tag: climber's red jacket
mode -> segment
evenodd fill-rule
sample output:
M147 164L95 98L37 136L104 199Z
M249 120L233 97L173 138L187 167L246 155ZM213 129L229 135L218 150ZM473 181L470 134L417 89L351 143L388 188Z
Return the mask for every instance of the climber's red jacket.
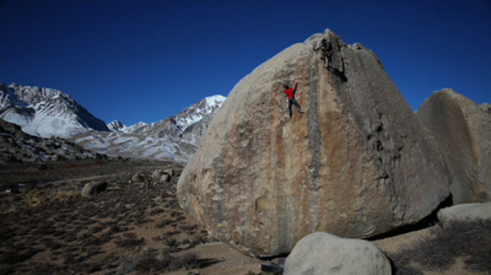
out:
M284 90L284 91L289 99L292 99L293 97L294 87L292 87L292 88Z

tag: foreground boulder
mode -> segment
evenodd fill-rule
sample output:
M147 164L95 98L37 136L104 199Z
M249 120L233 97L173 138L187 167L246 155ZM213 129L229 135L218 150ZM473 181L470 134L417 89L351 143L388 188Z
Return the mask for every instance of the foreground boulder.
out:
M108 186L107 182L90 182L85 185L81 193L82 197L91 197L99 193L106 191Z
M437 214L438 219L443 223L445 223L450 220L468 221L473 220L491 220L491 202L486 203L475 203L463 204L457 205L439 210Z
M199 149L183 171L178 183L178 198L182 207L209 230L212 236L226 242L247 254L263 257L288 253L298 240L313 232L324 231L344 237L359 238L374 236L401 226L415 223L432 212L449 194L444 164L427 132L383 69L382 64L373 52L359 44L348 46L332 32L328 31L286 49L256 69L237 84L212 121ZM296 98L306 113L302 115L295 112L292 120L288 114L288 104L281 85L298 83ZM329 38L334 48L329 69L323 67L324 63L313 49L323 37Z
M451 183L450 187L454 204L488 201L491 199L491 116L486 110L486 105L480 106L471 100L457 93L451 89L446 89L432 94L420 107L417 114L425 126L437 140L451 175Z
M337 274L353 274L376 275L391 275L391 266L389 261L383 253L374 245L368 241L355 239L344 239L331 234L320 232L316 232L305 237L298 242L289 255L286 260L285 265L284 275L292 275L305 274L314 275Z
M158 180L156 181L160 180L161 176L162 178L163 172L162 170L155 170L152 174L152 176L151 176L153 180Z
M138 184L144 183L145 182L145 178L140 174L138 173L134 175L131 179L132 182Z

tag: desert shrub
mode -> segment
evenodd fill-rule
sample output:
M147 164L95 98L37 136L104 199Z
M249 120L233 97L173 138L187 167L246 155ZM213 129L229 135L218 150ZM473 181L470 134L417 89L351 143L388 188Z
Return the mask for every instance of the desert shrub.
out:
M117 225L111 225L109 228L108 232L112 233L112 234L120 232L120 227Z
M171 213L171 217L173 217L174 218L179 216L180 214L177 212L175 211Z
M54 251L59 249L63 247L63 245L62 244L57 242L53 242L51 246L50 247L51 250Z
M102 270L103 262L99 261L89 261L91 262L81 264L78 269L82 271L83 274L88 274Z
M484 271L491 272L491 247L485 244L491 243L491 220L486 221L482 220L470 221L456 221L454 220L434 228L429 236L421 240L412 248L403 250L396 254L389 254L388 256L394 264L394 275L423 274L410 266L411 262L415 262L427 270L434 270L439 271L448 270L455 263L457 258L461 257L465 257L465 268L471 271L482 272Z
M85 238L82 243L85 247L92 246L97 246L103 244L103 239L94 236L90 236L92 237ZM109 241L111 239L106 239L108 238L104 239L105 242Z
M199 261L198 257L194 254L187 254L185 255L174 259L171 263L170 270L175 270L183 268L186 269L191 269L199 266Z
M55 216L54 216L53 220L56 221L65 221L67 219L67 215L63 213L61 213L59 214Z
M142 246L146 243L145 239L143 238L138 239L136 235L133 233L125 233L122 238L120 237L117 238L115 242L118 247L131 248Z
M179 244L176 239L172 238L169 238L162 241L166 244L166 245L168 249L168 252L175 252L179 251L178 244L179 246Z
M68 251L65 251L62 256L63 258L63 263L66 264L70 264L74 262L75 258L74 254Z
M85 233L83 233L78 236L78 239L83 240L91 237L92 235L87 232Z
M65 235L66 233L66 231L62 229L63 230L55 230L55 233L54 231L53 236L57 237L61 237Z
M97 233L101 231L102 231L103 228L100 226L97 225L92 227L89 230L89 231L92 235L93 234Z
M176 235L180 233L177 231L169 231L164 233L163 232L163 236L167 238L169 237L173 237L171 236Z
M75 232L71 232L67 234L66 233L64 240L67 244L68 243L75 241L77 238L76 234L77 235Z
M86 255L81 255L77 257L73 260L76 262L80 263L88 259L88 256Z
M32 248L27 248L23 253L9 252L2 253L2 263L13 265L18 263L23 262L31 258L35 255L44 250Z
M180 230L185 231L194 231L198 228L197 227L196 225L192 225L180 224L179 227Z
M47 225L39 225L39 227L31 232L32 234L37 235L43 236L52 235L56 230L53 226Z
M100 244L104 244L110 241L112 238L113 233L109 231L107 231L101 234L99 239L100 243Z
M171 271L181 269L189 269L199 267L199 262L198 258L195 254L191 254L180 257L174 257L169 254L165 252L160 254L154 249L150 249L142 252L138 256L131 260L124 263L120 266L120 270L118 274L126 274L132 272L136 270L137 271L146 273L150 272L167 271Z
M55 274L57 270L56 266L51 264L43 263L41 264L36 264L32 274L37 275Z
M149 212L149 215L152 216L157 215L165 212L163 211L165 210L158 208L156 209L154 209Z
M135 225L140 226L143 224L155 221L151 219L142 218L138 218L140 219L136 220Z
M163 220L163 221L155 225L155 227L160 229L165 227L165 226L170 224L171 221L167 220Z

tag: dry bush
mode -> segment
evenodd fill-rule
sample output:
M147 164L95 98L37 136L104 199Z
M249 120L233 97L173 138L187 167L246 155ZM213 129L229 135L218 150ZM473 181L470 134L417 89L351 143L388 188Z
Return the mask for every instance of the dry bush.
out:
M450 221L433 229L430 235L417 243L413 248L403 250L396 254L389 254L388 256L392 261L394 269L394 275L422 275L421 271L417 270L410 266L411 262L417 263L425 270L441 271L448 270L455 263L457 258L461 257L465 257L465 269L474 272L491 272L491 231L491 220L476 220L474 221Z
M165 212L164 210L160 208L157 208L152 210L149 213L150 216L152 216L160 214Z
M130 248L134 248L139 246L143 246L146 242L144 238L142 238L138 239L136 235L133 233L124 233L122 238L120 237L117 238L115 242L115 244L119 247Z
M154 220L142 217L140 217L140 218L136 220L135 224L136 226L140 226L147 223L153 222Z
M163 220L163 221L155 225L155 229L156 228L160 229L163 228L171 223L172 221L167 220Z
M7 264L13 265L18 263L23 262L31 258L38 253L44 251L40 249L31 248L27 248L24 252L15 251L11 251L2 253L2 263Z
M195 254L191 254L180 257L176 257L172 256L167 252L159 253L154 249L149 249L144 251L138 255L134 258L121 264L119 270L118 274L125 274L130 273L134 271L145 273L155 272L170 271L182 269L190 269L198 267L200 263L197 256Z

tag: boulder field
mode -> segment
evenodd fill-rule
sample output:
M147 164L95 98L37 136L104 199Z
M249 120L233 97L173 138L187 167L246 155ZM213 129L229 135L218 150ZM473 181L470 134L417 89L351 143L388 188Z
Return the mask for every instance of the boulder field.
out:
M365 238L382 234L399 227L416 223L434 211L449 195L449 172L435 140L414 113L383 68L383 64L373 52L360 44L347 45L330 30L313 36L302 43L294 44L258 67L237 84L213 119L199 149L183 171L178 184L178 198L182 207L209 230L211 235L245 253L257 257L268 257L288 253L299 240L310 233L321 231L348 238ZM292 119L288 114L288 103L282 84L293 85L297 85L296 99L306 114L295 112ZM314 51L324 37L332 44L329 67L324 66L322 50Z

